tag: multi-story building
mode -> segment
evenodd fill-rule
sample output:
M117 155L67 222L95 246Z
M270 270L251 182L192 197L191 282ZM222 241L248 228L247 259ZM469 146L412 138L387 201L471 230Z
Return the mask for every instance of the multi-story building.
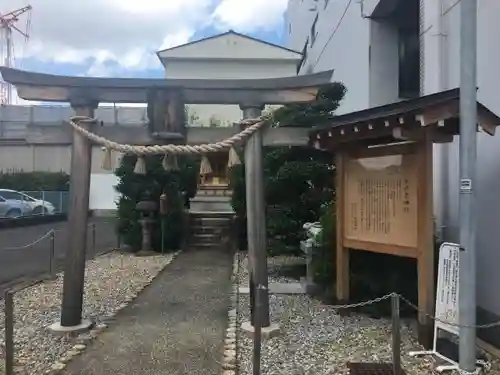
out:
M298 74L334 69L334 80L344 82L348 92L337 113L347 113L458 87L460 71L460 0L289 0L287 15L287 47L304 52L304 57ZM500 138L478 134L478 160L476 189L478 200L477 222L478 270L477 289L480 321L500 315L500 297L491 286L500 284L500 274L497 270L500 263L500 231L497 227L500 198L498 191L500 184ZM500 84L500 47L498 40L500 33L500 2L496 0L479 0L478 5L478 38L477 42L478 82L478 100L496 113L500 113L500 96L497 91ZM438 225L445 240L457 242L459 217L458 202L458 138L452 144L436 145L434 154L435 212ZM481 335L500 346L500 331L482 330Z

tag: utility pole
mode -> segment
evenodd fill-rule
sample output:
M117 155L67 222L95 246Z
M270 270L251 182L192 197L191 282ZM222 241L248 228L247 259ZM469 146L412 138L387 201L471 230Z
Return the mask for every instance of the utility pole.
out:
M476 329L471 327L476 324L476 201L475 182L477 162L477 0L462 0L460 6L461 17L460 28L460 129L459 154L460 191L459 200L460 226L460 245L459 304L459 324L469 327L460 327L459 336L459 364L462 371L473 373L476 368Z

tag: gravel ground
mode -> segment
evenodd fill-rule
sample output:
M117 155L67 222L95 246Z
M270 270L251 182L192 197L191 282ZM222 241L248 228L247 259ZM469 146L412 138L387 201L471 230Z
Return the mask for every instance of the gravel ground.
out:
M339 317L337 310L305 295L270 295L271 322L280 324L282 333L279 337L263 342L262 349L262 372L271 375L304 375L349 374L346 362L391 362L391 321L384 319L372 319L359 314L353 314L348 317ZM407 352L422 349L417 342L415 333L409 321L403 321L401 329L402 341L401 351L403 367L408 375L419 374L434 374L435 362L431 357L416 359L408 356ZM252 374L252 341L239 328L238 337L238 366L240 375ZM269 282L298 282L296 280L273 276L278 266L304 263L300 258L278 257L268 259ZM239 294L238 317L240 322L249 321L249 295ZM243 252L240 257L238 277L241 286L247 286L248 275L246 267L247 261ZM500 367L497 360L493 360L489 374L500 374Z
M52 334L46 327L59 320L63 276L59 274L56 280L45 282L25 289L15 294L15 355L16 373L35 375L44 373L52 368L57 368L57 361L64 361L65 357L72 350L84 349L78 345L89 340L89 335L95 335L96 331L75 336ZM113 252L87 262L83 316L97 322L97 327L103 327L107 320L134 298L166 265L172 261L174 255L143 257L136 257L130 254L122 254ZM0 306L1 321L0 326L0 359L4 354L4 305L2 300ZM3 360L0 365L2 371Z

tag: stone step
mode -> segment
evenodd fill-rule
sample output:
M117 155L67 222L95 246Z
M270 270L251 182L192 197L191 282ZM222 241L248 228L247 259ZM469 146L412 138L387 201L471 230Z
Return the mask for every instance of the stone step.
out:
M218 243L203 243L198 244L190 244L189 247L190 250L199 251L209 250L216 249L220 249L222 245Z
M192 236L192 241L193 243L202 242L220 242L221 240L221 235L220 235L216 233L193 233Z
M190 209L188 214L192 217L215 217L232 218L235 214L234 212L230 212L223 210L219 211L215 210L208 210L210 211L202 210Z
M191 225L190 230L190 232L194 234L195 233L205 234L218 233L222 230L229 230L229 226L227 225L222 225L218 226L214 225L215 226L201 225L197 225Z
M192 227L200 226L205 227L226 227L230 225L231 224L231 220L227 218L207 217L193 217L190 219L190 223Z

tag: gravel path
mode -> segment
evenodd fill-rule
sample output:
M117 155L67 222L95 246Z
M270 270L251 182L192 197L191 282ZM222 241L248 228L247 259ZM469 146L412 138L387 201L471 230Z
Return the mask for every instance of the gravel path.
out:
M372 319L359 314L353 314L348 317L340 317L335 309L305 295L270 295L271 322L280 324L282 335L262 343L262 372L269 375L304 375L349 374L345 362L392 362L391 353L391 321L384 319ZM416 335L408 321L404 321L401 328L402 340L402 364L408 375L434 373L435 363L431 357L417 359L409 357L407 353L412 350L422 350L416 340ZM238 366L240 375L252 374L252 341L239 328L238 337ZM297 258L278 257L268 259L269 282L298 282L296 280L272 276L278 267L304 262ZM238 308L239 322L249 321L249 295L240 294ZM247 261L244 253L240 253L239 275L238 279L241 286L247 286L248 274L246 268ZM489 374L500 374L498 362L494 360Z
M45 328L59 319L62 287L63 279L61 273L55 281L48 281L25 289L15 294L15 347L16 373L33 375L42 374L52 368L56 369L63 367L62 363L66 362L73 353L84 348L81 344L86 343L102 329L109 318L140 292L171 261L173 256L136 257L129 254L110 253L87 262L84 304L84 317L92 319L97 322L97 328L91 332L74 337L53 334ZM4 322L4 302L0 301L0 341L0 358L3 358ZM3 366L3 359L0 363L0 371Z
M205 251L181 253L132 304L117 315L115 320L85 352L70 363L63 374L100 375L104 374L185 375L220 375L223 337L227 321L228 292L230 284L232 258L229 254L218 251L205 250Z

